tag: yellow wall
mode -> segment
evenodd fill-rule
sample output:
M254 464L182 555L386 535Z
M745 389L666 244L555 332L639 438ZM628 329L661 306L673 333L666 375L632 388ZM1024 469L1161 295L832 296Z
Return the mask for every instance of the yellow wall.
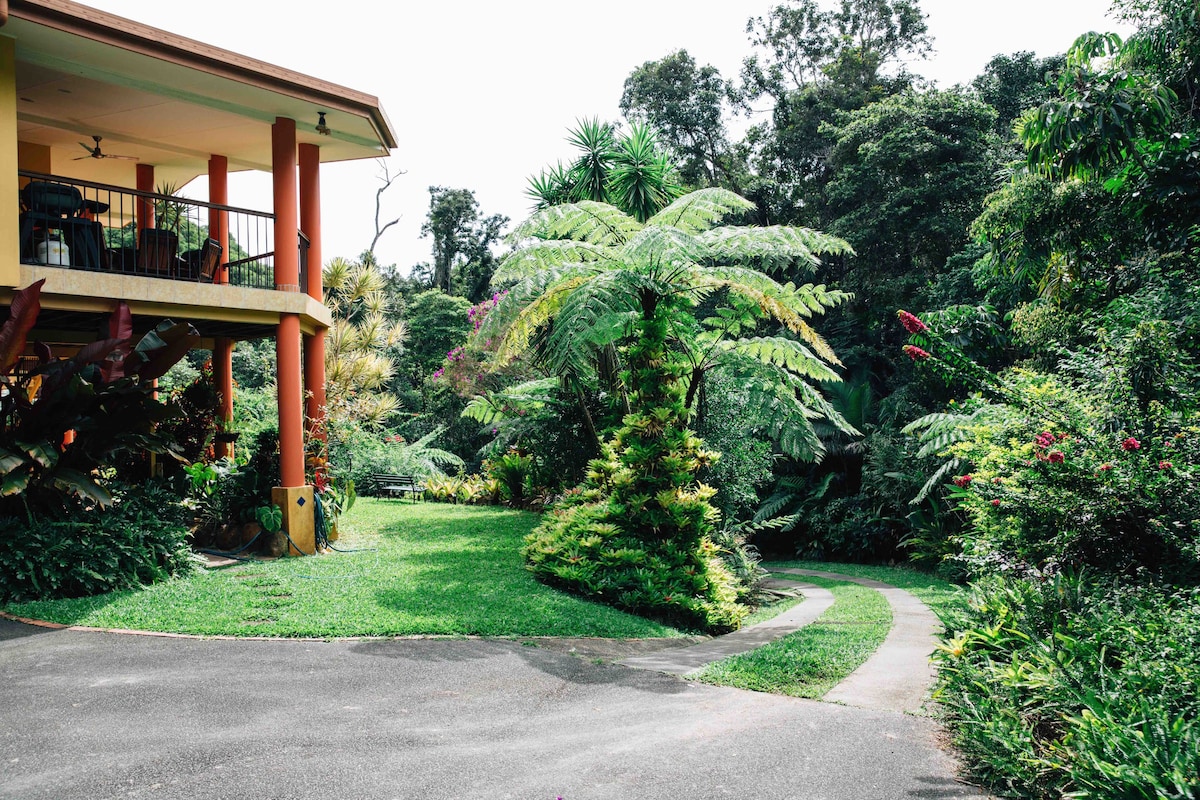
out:
M0 286L16 287L20 278L19 257L19 207L16 183L18 164L15 64L15 40L10 37L0 35L0 188L0 220Z
M21 169L46 174L50 174L52 170L51 147L47 146L25 142L18 142L18 161Z

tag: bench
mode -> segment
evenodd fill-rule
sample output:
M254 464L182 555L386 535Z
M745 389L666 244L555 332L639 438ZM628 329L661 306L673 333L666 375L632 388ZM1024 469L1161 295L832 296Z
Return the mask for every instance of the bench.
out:
M425 487L414 476L382 473L370 475L370 480L376 494L382 496L403 497L407 492L414 501L419 497L423 497Z

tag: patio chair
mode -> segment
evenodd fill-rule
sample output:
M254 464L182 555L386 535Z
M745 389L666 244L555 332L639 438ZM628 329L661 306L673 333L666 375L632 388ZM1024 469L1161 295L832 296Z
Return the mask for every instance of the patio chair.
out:
M26 263L37 263L37 230L48 236L51 231L59 231L70 252L70 265L94 269L100 267L100 239L96 223L79 215L83 205L82 194L73 186L43 181L32 181L21 190L22 202L26 209L20 216L20 260Z
M174 277L178 272L178 235L173 231L154 228L145 228L140 232L138 244L138 272L165 277Z
M203 282L214 282L214 277L220 266L222 247L214 238L207 238L200 248L187 251L183 254L182 258L186 265L188 279Z

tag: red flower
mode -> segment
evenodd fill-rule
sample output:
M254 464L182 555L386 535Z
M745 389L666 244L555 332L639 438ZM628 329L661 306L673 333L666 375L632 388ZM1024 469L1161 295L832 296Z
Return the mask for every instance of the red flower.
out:
M1039 447L1045 448L1053 445L1056 440L1054 435L1048 431L1046 431L1035 437L1035 444Z
M914 315L904 310L898 310L898 316L905 329L911 334L921 333L927 331L928 327L918 318Z
M991 503L993 507L999 507L1000 505L1000 500L998 499L992 499Z
M1065 459L1064 455L1061 451L1055 450L1049 453L1046 459L1052 463L1063 463Z
M925 360L931 357L927 351L913 345L904 345L902 348L903 352L909 356L914 361Z
M1100 465L1099 470L1102 472L1110 471L1114 467L1109 463L1104 463Z
M953 478L953 483L961 488L966 488L974 478L970 473Z
M1133 437L1129 437L1122 442L1121 445L1122 449L1126 451L1138 450L1141 446L1139 441Z
M1172 462L1163 460L1165 461L1160 461L1158 466L1160 470L1170 470L1173 466Z

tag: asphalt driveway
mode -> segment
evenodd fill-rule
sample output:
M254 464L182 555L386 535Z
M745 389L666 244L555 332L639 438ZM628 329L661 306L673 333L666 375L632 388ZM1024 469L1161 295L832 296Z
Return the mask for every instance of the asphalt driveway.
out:
M938 729L929 719L688 683L674 677L508 641L400 640L350 642L205 640L42 629L0 619L0 798L74 800L105 798L518 798L525 800L744 798L823 798L843 800L983 797L955 780L954 763L937 747Z

